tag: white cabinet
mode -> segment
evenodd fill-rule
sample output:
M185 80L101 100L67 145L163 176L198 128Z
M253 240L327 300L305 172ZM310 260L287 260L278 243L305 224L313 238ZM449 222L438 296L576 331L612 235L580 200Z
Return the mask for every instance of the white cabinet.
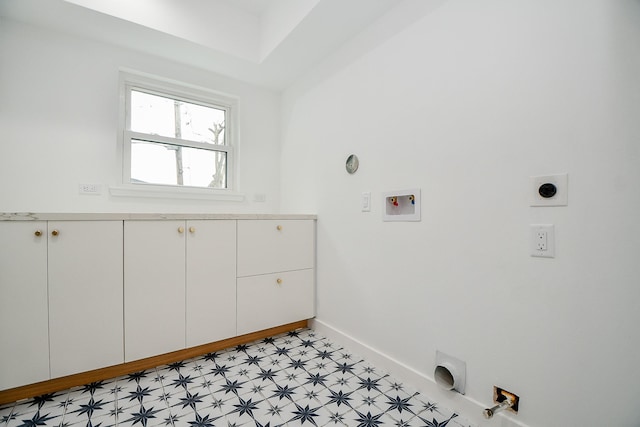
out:
M314 308L313 269L295 271L264 275L250 276L238 279L238 334L243 334L314 317Z
M236 221L228 220L201 220L199 221L187 221L186 274L186 346L191 347L236 336Z
M269 273L274 272L313 268L315 252L314 241L314 221L308 220L245 220L238 222L238 277Z
M123 363L124 359L123 338L123 251L122 247L123 221L49 221L48 226L48 279L49 301L49 334L51 377L54 378Z
M235 316L235 249L236 245L235 220L164 221L125 221L125 360L131 361L236 336Z
M84 221L30 222L0 222L0 340L2 347L0 354L0 390L120 363L124 360L123 340L122 267L122 221Z
M125 361L131 361L185 348L185 256L184 221L168 221L124 221L124 277Z
M24 222L0 222L0 341L2 349L0 353L0 390L49 379L48 317L47 298L47 222Z
M314 220L247 220L238 222L237 333L240 335L313 317L315 309L314 298L314 237L315 233Z
M168 219L126 216L119 219L112 214L90 220L83 214L68 219L56 214L42 220L0 221L0 391L11 388L154 356L314 317L315 221L310 219L290 220L256 219Z

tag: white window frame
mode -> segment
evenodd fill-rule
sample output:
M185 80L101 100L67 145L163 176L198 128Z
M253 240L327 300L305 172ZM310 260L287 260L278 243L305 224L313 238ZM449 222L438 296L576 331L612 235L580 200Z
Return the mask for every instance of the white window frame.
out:
M118 135L118 150L122 168L122 185L110 187L111 195L118 196L220 200L233 201L244 201L244 194L237 192L237 128L238 98L204 88L146 74L129 71L121 71L119 84L120 98L120 111ZM220 109L225 111L225 145L215 146L215 151L226 152L226 189L141 183L131 183L131 140L136 139L195 148L203 148L211 151L213 145L168 137L137 132L130 130L131 90L137 90L147 93Z

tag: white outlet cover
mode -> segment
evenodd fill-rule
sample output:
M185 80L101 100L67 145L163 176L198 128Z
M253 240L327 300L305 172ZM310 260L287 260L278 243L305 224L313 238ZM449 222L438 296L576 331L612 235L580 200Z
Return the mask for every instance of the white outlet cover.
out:
M555 258L555 229L553 224L530 224L530 254L532 257ZM538 233L542 233L546 233L546 250L539 249L538 244L539 240Z
M102 185L100 184L79 184L78 187L79 194L86 195L101 195L102 193Z
M532 176L530 178L530 206L568 206L568 173L563 174ZM547 198L540 196L539 191L540 186L546 183L550 183L555 185L557 189L556 193L553 197Z

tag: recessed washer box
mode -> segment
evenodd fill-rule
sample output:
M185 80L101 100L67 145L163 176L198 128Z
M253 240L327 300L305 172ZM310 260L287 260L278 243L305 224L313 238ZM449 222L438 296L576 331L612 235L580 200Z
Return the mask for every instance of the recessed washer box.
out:
M420 207L421 201L420 189L408 189L404 190L388 191L382 193L382 201L383 205L382 209L383 221L421 221L421 211Z

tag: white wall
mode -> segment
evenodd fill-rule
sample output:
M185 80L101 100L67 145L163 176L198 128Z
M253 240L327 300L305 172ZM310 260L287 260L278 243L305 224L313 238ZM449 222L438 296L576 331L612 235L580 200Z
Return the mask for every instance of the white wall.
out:
M3 152L0 161L0 212L277 212L279 205L279 137L280 95L204 71L128 50L2 19L0 25L0 146ZM117 129L119 109L118 76L120 66L203 87L238 97L240 132L238 155L240 170L238 178L239 190L247 195L244 202L150 199L111 196L107 188L121 181L120 159L117 154ZM78 195L79 183L97 183L103 185L103 194L99 196ZM266 203L253 203L254 193L266 194Z
M494 384L521 395L520 413L513 419L531 426L638 426L640 389L640 288L639 284L640 212L640 2L635 0L485 1L452 0L419 10L418 2L407 2L284 93L282 211L318 212L318 320L431 377L437 348L467 362L467 399L489 405ZM381 191L415 187L422 188L422 221L417 223L381 222ZM568 207L529 208L529 175L569 172L569 203ZM556 259L530 258L528 226L537 223L553 223L556 228ZM417 22L382 43L378 36L402 20ZM354 176L344 172L344 161L351 152L360 157L360 169ZM360 193L372 191L373 212L360 213Z

